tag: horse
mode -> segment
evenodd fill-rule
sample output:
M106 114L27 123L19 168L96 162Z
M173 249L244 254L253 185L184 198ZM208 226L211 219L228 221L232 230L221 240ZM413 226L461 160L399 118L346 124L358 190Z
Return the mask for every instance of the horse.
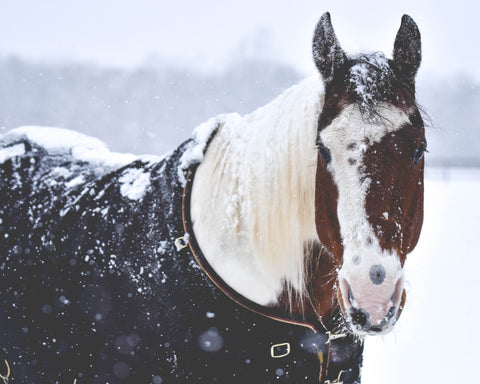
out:
M292 87L266 105L243 117L234 113L215 116L195 129L192 137L163 157L111 153L100 140L71 131L56 128L20 127L0 137L0 377L4 383L299 383L360 383L364 337L389 332L400 316L406 300L403 265L419 239L423 218L423 178L426 143L423 120L415 99L415 77L421 61L420 33L414 21L404 14L394 44L392 60L380 52L347 56L336 38L329 13L322 15L315 29L312 48L318 74Z

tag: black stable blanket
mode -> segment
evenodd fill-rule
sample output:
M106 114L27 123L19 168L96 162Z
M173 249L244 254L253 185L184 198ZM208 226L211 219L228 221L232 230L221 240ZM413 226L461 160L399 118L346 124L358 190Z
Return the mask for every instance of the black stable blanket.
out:
M4 140L0 169L0 373L10 383L47 384L154 383L318 383L320 368L318 353L324 346L325 336L302 326L276 321L238 305L215 286L195 260L189 248L177 249L174 241L185 234L182 218L182 196L184 186L179 175L179 164L183 153L192 147L192 141L187 141L165 158L154 160L136 160L119 168L110 168L77 158L70 153L49 153L46 148L26 139ZM348 338L334 342L331 360L337 363L332 372L361 362L361 345ZM342 350L342 342L355 347Z

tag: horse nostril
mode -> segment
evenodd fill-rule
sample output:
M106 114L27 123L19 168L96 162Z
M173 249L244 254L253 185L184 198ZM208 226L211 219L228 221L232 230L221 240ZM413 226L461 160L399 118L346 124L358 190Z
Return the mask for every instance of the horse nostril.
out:
M352 324L357 325L363 328L364 328L369 324L370 320L370 316L367 311L361 308L359 309L353 307L349 310L352 321Z
M353 306L354 297L353 292L350 286L348 286L348 299L351 305L352 304Z
M401 277L400 277L395 285L395 288L391 298L392 304L394 307L398 307L400 304L402 297L403 292L404 280L403 276Z
M397 311L397 308L394 306L392 306L389 310L386 316L385 317L385 321L390 321L395 315Z

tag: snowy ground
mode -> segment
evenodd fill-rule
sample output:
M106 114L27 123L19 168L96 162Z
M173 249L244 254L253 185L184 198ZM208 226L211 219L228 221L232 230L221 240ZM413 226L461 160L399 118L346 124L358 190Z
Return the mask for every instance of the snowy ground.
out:
M480 170L432 170L427 171L425 202L425 221L419 245L407 260L406 268L408 284L407 291L407 304L394 332L385 336L367 338L362 383L368 384L425 383L472 383L478 381L478 367L480 363L480 334L478 330L480 307L476 300L480 297L480 255L475 243L480 239Z

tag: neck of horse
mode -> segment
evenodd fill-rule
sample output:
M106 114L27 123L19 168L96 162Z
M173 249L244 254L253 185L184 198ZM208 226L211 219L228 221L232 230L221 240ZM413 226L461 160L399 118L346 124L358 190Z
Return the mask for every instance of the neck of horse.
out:
M322 306L332 306L332 267L319 244L315 226L315 175L317 155L315 145L318 114L323 103L321 79L309 79L287 91L269 104L246 116L228 115L207 149L204 160L197 169L192 190L191 213L195 235L204 255L217 274L232 288L249 299L261 305L278 307L295 312L326 312L331 308L317 308L322 300Z

